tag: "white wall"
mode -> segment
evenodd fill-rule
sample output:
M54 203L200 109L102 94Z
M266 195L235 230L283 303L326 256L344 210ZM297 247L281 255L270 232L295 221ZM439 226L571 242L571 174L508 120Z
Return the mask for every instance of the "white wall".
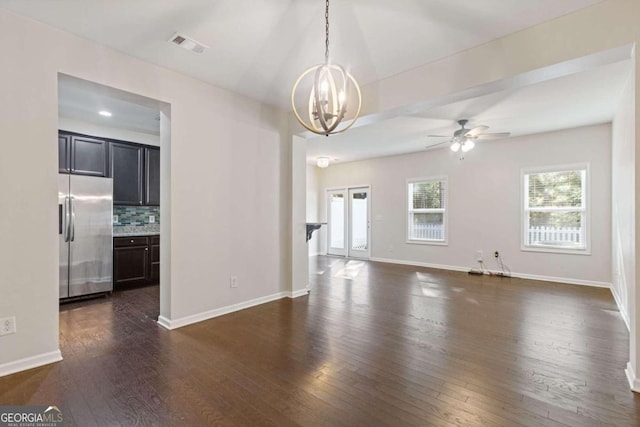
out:
M312 164L307 164L306 171L306 214L307 222L320 222L320 203L319 199L320 195L319 188L319 168ZM308 251L310 256L316 255L320 253L319 231L315 231L312 238L308 243Z
M496 141L478 143L473 151L467 153L464 160L446 148L405 155L334 165L322 171L320 185L322 189L353 185L371 184L372 221L371 238L372 258L463 268L475 267L475 252L482 249L489 268L497 268L492 255L495 250L500 251L504 261L514 273L547 277L570 281L607 285L611 282L610 159L611 125L594 126ZM590 163L591 185L591 255L557 254L521 251L521 168L558 165L583 162ZM449 233L448 246L406 244L406 179L443 175L448 177ZM321 210L325 209L325 198L321 198Z
M138 132L111 126L105 126L80 120L59 116L59 129L62 130L79 133L87 135L114 139L148 145L156 146L160 147L160 136L148 133Z
M635 267L636 263L634 239L635 231L634 217L635 195L634 173L635 169L634 149L635 145L635 130L634 126L635 108L634 98L635 86L634 78L630 75L612 125L612 291L618 303L622 315L628 327L630 323L629 313L635 310L630 297L634 295L632 287L635 282Z
M0 52L5 60L0 68L0 128L3 134L3 154L0 159L0 317L17 316L17 334L0 337L0 373L53 359L58 348L57 146L58 115L57 76L59 72L170 103L170 145L163 138L163 169L162 188L162 298L172 297L161 304L161 314L170 321L288 290L290 286L289 226L290 214L291 162L286 115L272 108L185 76L144 62L40 23L20 17L0 8ZM239 288L230 289L230 275L238 275Z

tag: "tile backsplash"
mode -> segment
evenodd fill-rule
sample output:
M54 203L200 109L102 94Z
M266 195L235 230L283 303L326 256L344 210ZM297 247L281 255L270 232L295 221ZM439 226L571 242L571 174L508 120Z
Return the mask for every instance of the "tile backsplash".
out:
M114 226L141 226L150 224L150 216L155 217L155 224L160 225L160 208L156 206L119 206L113 205Z

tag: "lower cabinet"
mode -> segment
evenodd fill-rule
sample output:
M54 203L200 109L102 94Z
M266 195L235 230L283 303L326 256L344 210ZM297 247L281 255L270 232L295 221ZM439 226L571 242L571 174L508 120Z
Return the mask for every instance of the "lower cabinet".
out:
M160 244L160 240L159 236L134 236L130 237L114 237L113 273L114 281L114 289L120 290L135 286L159 283L159 274L160 258L159 254Z

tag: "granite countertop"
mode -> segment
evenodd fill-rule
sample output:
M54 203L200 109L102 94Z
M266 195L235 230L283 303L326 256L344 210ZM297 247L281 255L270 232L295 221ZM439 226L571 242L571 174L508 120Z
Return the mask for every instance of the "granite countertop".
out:
M122 226L114 225L113 230L113 237L120 237L141 236L160 235L160 228L158 224L153 225L127 226Z

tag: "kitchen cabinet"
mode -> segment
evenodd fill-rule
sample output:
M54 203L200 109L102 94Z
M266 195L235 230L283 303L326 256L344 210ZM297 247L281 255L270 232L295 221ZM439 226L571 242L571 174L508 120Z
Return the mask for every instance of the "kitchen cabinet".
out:
M80 136L71 136L71 173L103 177L108 177L108 145L106 141L97 139Z
M136 286L154 284L159 284L160 258L160 236L132 236L130 237L114 237L114 243L113 270L114 289L121 290Z
M144 205L143 190L144 179L143 174L143 161L144 147L132 144L116 142L111 142L111 176L113 179L113 203L121 205Z
M160 206L160 148L121 141L85 136L59 130L58 139L59 173L65 173L96 176L113 178L113 204L118 205L139 205Z
M160 202L160 149L145 147L145 205L159 206Z
M71 169L71 135L63 134L58 134L58 145L59 167L59 173L70 173Z
M151 236L150 241L150 245L151 257L150 255L149 282L152 284L159 284L160 276L160 236Z
M59 172L102 177L108 177L108 142L104 140L61 132L59 132L58 139Z

